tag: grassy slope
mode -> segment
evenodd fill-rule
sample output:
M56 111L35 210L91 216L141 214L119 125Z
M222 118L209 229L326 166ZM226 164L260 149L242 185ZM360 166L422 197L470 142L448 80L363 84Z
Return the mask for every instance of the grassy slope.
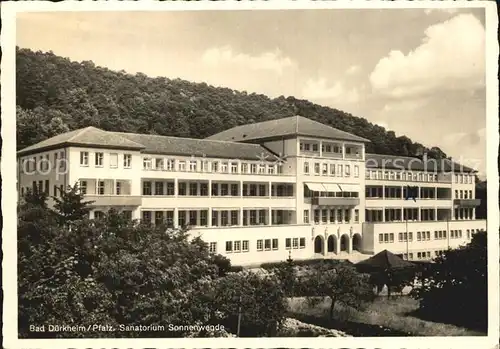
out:
M336 305L336 311L335 320L382 326L416 336L482 336L487 334L448 324L439 323L423 320L407 314L418 308L418 301L408 297L400 297L389 299L385 297L379 297L363 311L358 311L346 308L341 305ZM329 301L326 301L313 308L309 307L303 298L293 298L289 300L289 308L291 313L307 315L311 315L318 318L324 318L328 316Z

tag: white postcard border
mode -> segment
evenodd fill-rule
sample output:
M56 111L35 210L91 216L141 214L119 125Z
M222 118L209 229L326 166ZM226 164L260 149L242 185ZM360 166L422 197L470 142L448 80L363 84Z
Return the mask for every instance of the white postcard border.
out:
M1 66L2 154L1 167L3 182L2 190L3 236L3 289L4 293L3 320L4 346L8 348L34 347L41 348L67 348L110 347L121 348L165 346L169 347L204 348L210 347L255 348L305 348L318 347L415 348L492 348L499 343L499 243L497 231L499 226L498 201L499 180L497 162L499 141L498 126L498 51L497 32L498 20L494 2L478 1L465 2L435 1L397 1L393 2L371 1L275 1L188 1L161 2L153 1L127 2L114 1L98 2L90 1L53 3L32 1L2 3L1 8L2 27L1 36L2 59ZM17 289L16 194L15 87L16 12L66 11L135 11L236 10L330 9L337 8L365 9L398 8L464 8L468 7L485 8L486 15L487 127L488 227L489 235L488 240L489 328L488 337L414 337L392 338L388 337L370 338L264 338L132 339L17 339Z

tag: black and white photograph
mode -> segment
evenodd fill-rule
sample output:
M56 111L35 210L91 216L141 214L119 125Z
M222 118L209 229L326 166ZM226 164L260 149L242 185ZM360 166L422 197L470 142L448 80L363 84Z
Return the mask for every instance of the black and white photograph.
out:
M4 272L4 333L12 347L86 347L106 344L117 348L172 343L172 347L267 347L271 348L367 346L366 337L376 337L382 347L410 347L417 344L493 348L499 339L498 78L497 14L494 2L407 2L356 2L343 6L318 2L215 2L131 3L125 6L85 1L79 4L2 4L2 60L2 192Z

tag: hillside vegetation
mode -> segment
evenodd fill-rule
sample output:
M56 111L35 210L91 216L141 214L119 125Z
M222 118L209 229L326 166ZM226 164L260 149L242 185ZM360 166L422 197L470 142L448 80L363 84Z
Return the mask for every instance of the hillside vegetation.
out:
M306 117L371 140L367 147L367 152L408 156L416 156L426 148L431 158L447 157L438 147L427 148L405 136L396 137L394 132L342 111L295 98L282 96L272 99L264 95L211 86L204 83L195 83L179 79L170 79L165 77L151 78L141 73L131 75L123 71L117 72L95 65L92 61L75 62L52 53L34 52L28 49L18 48L16 61L17 79L17 148L20 149L62 132L83 127L94 126L107 130L199 138L203 138L234 126L291 116L298 114Z

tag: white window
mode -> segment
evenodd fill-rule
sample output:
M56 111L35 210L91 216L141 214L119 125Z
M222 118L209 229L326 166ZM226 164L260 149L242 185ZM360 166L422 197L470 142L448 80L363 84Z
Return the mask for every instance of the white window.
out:
M45 162L44 160L45 164L44 167L45 171L48 171L50 166L50 163L49 156L47 153L45 156Z
M308 162L304 162L304 172L305 174L309 174L309 164Z
M241 173L248 173L248 164L246 163L242 163L241 166Z
M122 183L118 181L116 183L116 195L121 195L122 191Z
M278 239L272 239L272 249L274 250L278 250Z
M54 167L57 163L58 157L59 156L59 152L55 152L53 156L54 156L53 163L54 161ZM25 168L26 160L24 160L22 161L23 165L23 168Z
M250 168L252 174L256 174L257 172L257 166L256 164L252 164L251 163Z
M64 170L65 169L66 163L65 161L61 161L61 160L65 160L65 155L63 151L61 151L59 157L60 161L59 166L60 170Z
M327 176L328 174L328 164L322 164L322 175Z
M209 168L209 162L207 160L204 160L200 161L200 171L203 172L208 172Z
M234 252L240 252L241 250L241 241L234 241Z
M261 239L259 240L257 240L257 245L256 243L257 251L262 251L263 249L263 240Z
M359 177L359 167L358 165L354 165L354 177Z
M87 181L80 181L79 184L79 189L81 194L86 195L87 193Z
M320 173L320 165L319 163L315 163L314 166L314 173L317 175L321 174Z
M98 181L97 194L100 195L104 195L105 191L105 182L103 181Z
M299 241L301 243L299 244L301 249L304 248L305 248L306 243L306 239L303 237L301 237Z
M110 167L113 168L117 168L118 166L118 154L116 153L111 153L110 156Z
M124 154L124 168L131 168L131 164L132 156L131 154Z
M228 253L232 252L233 248L232 250L232 241L226 241L226 253Z
M307 224L308 222L309 224L309 210L304 210L303 222Z
M293 238L292 241L292 248L294 249L298 249L298 245L299 241L298 240L300 239L296 238Z
M267 169L267 173L270 174L274 174L275 172L275 166L271 165L269 165Z
M350 165L345 165L345 173L346 177L350 176Z
M242 251L244 252L248 252L249 250L249 240L243 240L242 243Z
M264 164L260 164L259 167L259 174L265 174L266 172L266 165Z
M218 172L219 170L219 162L215 161L212 164L212 172Z
M191 172L196 172L197 170L197 161L195 160L191 160L189 163L189 168Z
M186 171L186 162L184 161L179 161L179 171Z
M267 251L271 250L271 239L265 239L264 242L264 249Z
M340 177L342 177L343 173L343 165L339 164L338 166L338 170L337 172Z
M331 176L335 176L335 171L336 167L335 164L330 164L330 174Z
M174 171L175 167L175 160L173 159L167 159L166 164L166 170L169 171Z
M149 157L144 157L143 160L143 169L146 170L151 170L152 168L152 159Z
M209 248L209 252L212 253L217 253L217 242L210 242Z
M89 153L87 152L80 152L80 165L83 166L88 166L89 164Z
M103 166L103 162L104 154L101 152L96 152L95 155L95 166L97 167L101 167Z
M233 162L232 164L231 162L231 173L237 173L238 171L238 164Z
M228 171L228 163L224 162L222 163L221 164L221 172L223 173L227 173Z
M164 159L162 158L155 158L154 161L154 169L159 170L163 170L164 168Z

